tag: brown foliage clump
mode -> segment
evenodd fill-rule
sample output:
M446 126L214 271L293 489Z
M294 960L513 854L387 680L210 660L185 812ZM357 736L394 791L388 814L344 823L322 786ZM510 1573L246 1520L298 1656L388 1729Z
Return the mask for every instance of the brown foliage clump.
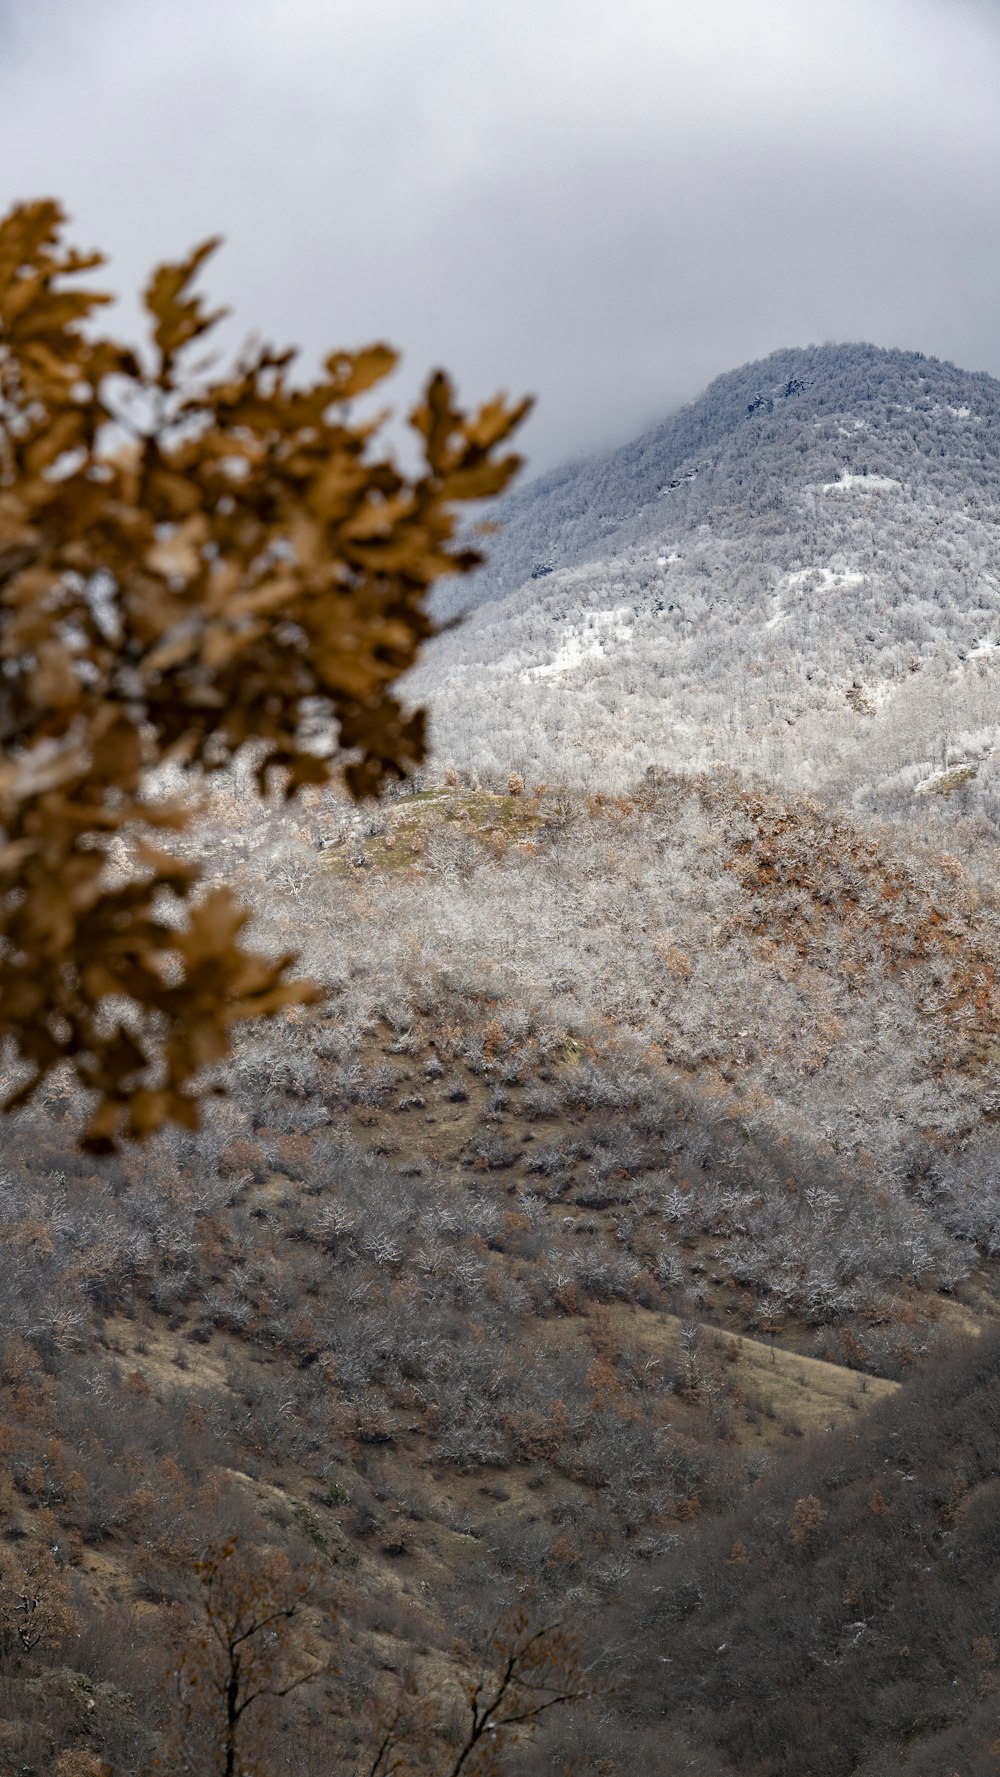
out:
M6 1550L0 1562L0 1653L6 1658L57 1649L77 1632L79 1625L70 1604L69 1591L51 1550L40 1548L19 1557Z
M809 1495L798 1499L789 1518L788 1529L788 1540L798 1547L807 1546L829 1515L816 1495Z
M139 1138L170 1120L196 1127L199 1072L227 1056L232 1025L307 997L306 985L288 979L292 957L266 958L240 946L245 913L225 888L197 896L198 869L148 842L150 831L182 829L190 808L150 793L150 773L169 764L197 774L224 769L251 742L261 789L276 770L286 794L329 780L339 762L318 755L306 729L336 731L351 793L365 796L424 757L423 713L406 715L390 690L432 630L425 597L439 575L470 570L481 558L455 541L455 503L496 495L519 464L498 451L526 410L499 398L468 417L456 407L447 377L435 373L411 418L424 459L412 478L368 450L376 427L350 419L348 404L386 376L397 360L387 345L329 354L315 383L291 381L292 352L254 346L216 377L188 354L220 319L190 287L215 242L155 271L144 293L153 341L146 359L94 328L94 310L109 298L71 282L103 261L62 245L62 211L48 200L17 206L0 223L0 1025L28 1070L7 1105L23 1103L61 1062L99 1096L86 1140L106 1149L122 1131ZM109 881L108 846L127 836L133 869Z

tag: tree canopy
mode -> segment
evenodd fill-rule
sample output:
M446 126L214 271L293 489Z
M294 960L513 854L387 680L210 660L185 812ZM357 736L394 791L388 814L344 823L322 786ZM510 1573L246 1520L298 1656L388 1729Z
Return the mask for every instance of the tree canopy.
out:
M143 296L152 342L141 352L99 332L94 312L111 298L76 281L105 261L64 244L65 215L53 200L17 205L0 224L0 1035L25 1066L4 1108L26 1103L52 1070L67 1062L96 1099L84 1140L96 1150L175 1121L196 1128L203 1071L227 1056L234 1024L308 998L309 984L290 978L294 957L265 958L240 942L248 916L230 890L200 886L198 867L156 841L190 822L190 798L150 794L151 773L170 764L192 774L223 771L251 744L259 788L279 784L288 797L341 771L354 797L374 794L425 756L424 712L407 714L392 689L433 629L426 596L440 575L469 572L482 558L458 537L457 505L499 494L520 464L502 449L529 406L500 397L466 416L443 372L433 374L411 418L422 460L410 476L375 448L379 423L353 419L350 404L393 370L397 354L384 343L330 354L312 383L293 375L295 351L250 344L227 369L191 355L226 313L208 309L193 285L216 240L153 272ZM135 868L123 882L108 871L108 845L126 834ZM338 737L338 747L322 758L308 738L320 723Z

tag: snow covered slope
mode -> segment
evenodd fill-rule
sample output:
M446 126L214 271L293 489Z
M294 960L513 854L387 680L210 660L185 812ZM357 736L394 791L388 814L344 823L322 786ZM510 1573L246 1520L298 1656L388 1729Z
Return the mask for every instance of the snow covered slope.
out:
M471 585L447 590L473 608L464 625L440 639L413 681L413 694L430 699L437 752L461 765L625 783L649 765L721 762L892 809L913 804L934 773L970 809L1000 812L997 651L1000 647L1000 382L913 354L858 345L786 351L720 378L696 401L627 447L541 477L506 500L488 566Z

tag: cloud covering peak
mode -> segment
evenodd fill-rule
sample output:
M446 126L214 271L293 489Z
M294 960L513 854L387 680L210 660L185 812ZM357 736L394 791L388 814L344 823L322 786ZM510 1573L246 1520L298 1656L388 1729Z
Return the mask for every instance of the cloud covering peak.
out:
M510 0L502 9L446 0L175 0L166 8L147 0L39 0L0 22L5 84L0 119L1 200L52 192L72 210L77 238L109 248L117 287L134 290L152 261L220 229L228 240L211 282L246 327L317 350L386 335L407 353L401 398L431 363L453 368L467 397L533 388L540 402L525 439L536 466L625 437L695 392L718 371L781 346L848 337L913 348L1000 374L996 305L1000 270L1000 14L976 0L755 0L706 0L697 9L638 0Z

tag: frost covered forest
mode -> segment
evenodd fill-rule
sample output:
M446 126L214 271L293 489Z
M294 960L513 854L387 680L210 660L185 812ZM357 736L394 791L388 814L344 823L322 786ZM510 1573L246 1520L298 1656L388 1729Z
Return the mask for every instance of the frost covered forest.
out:
M720 378L697 400L629 446L545 476L506 499L489 566L471 588L476 607L464 626L441 637L414 678L414 695L431 695L437 754L466 769L518 769L527 777L558 777L604 789L624 789L649 766L707 768L716 762L884 815L926 819L928 793L943 786L958 793L957 806L994 826L999 812L994 659L1000 636L1000 383L915 354L863 346L825 346L781 353Z
M781 354L732 374L633 446L541 478L509 497L466 623L439 636L408 686L429 707L434 753L420 773L375 804L309 788L290 806L260 799L242 770L217 781L185 846L246 904L257 945L297 953L320 997L242 1034L199 1133L166 1132L107 1158L80 1154L78 1099L60 1084L0 1127L0 1777L127 1777L212 1767L218 1711L189 1675L219 1596L273 1609L269 1699L240 1743L254 1776L633 1777L996 1777L1000 1653L996 1513L1000 1476L1000 895L996 872L1000 807L1000 384L911 354L829 346ZM470 1691L496 1682L511 1644L566 1628L530 1697L555 1676L588 1695L464 1756Z

